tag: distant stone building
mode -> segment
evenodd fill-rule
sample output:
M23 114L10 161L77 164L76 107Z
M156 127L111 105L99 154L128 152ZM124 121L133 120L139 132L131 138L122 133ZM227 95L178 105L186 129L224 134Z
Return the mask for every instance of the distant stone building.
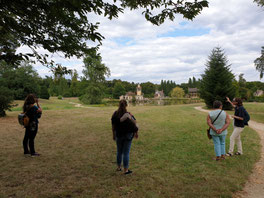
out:
M189 97L192 98L198 98L199 97L199 93L197 92L200 91L196 88L188 88Z
M131 92L127 92L126 95L124 95L120 96L120 100L124 99L128 101L132 101L132 100L135 95L135 93Z
M257 96L262 96L264 93L264 91L262 90L258 90L252 95Z
M124 95L120 96L120 100L124 99L128 101L132 101L134 96L135 100L140 101L144 100L144 99L141 86L140 87L139 83L136 89L136 94L133 92L127 92L126 95Z
M164 98L164 94L163 90L161 91L156 90L155 93L154 98L157 99L163 99Z

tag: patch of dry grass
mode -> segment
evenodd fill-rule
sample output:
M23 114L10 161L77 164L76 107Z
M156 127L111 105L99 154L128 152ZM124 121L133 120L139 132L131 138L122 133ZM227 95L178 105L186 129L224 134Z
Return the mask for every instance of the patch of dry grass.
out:
M128 108L136 116L140 129L140 137L132 143L130 167L134 171L132 175L125 176L121 173L115 171L116 146L112 139L110 118L116 107L92 108L87 109L83 108L64 110L56 110L44 111L40 120L39 131L35 140L36 150L43 155L35 158L23 156L22 142L24 131L17 123L17 112L8 112L8 117L0 119L0 197L16 197L20 198L27 197L33 198L60 197L165 197L231 197L233 192L241 189L252 169L254 163L259 157L259 139L255 132L248 128L243 135L245 154L219 163L212 160L214 155L213 144L207 138L205 133L206 125L205 120L206 114L194 110L192 105L180 105L176 106L148 107L144 106Z

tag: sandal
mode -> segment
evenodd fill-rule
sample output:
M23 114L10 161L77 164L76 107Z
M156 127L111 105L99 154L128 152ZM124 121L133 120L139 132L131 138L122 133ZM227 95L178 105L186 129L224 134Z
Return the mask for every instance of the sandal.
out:
M117 168L116 171L121 171L122 169L121 168Z
M241 153L240 152L236 152L235 155L241 155Z
M230 157L234 154L229 153L228 153L225 155Z

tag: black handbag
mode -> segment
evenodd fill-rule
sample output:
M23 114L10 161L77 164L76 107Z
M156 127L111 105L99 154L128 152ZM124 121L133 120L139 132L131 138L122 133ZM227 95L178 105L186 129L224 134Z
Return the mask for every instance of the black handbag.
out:
M207 135L209 140L212 139L212 135L210 135L210 126L207 130ZM220 112L212 123L213 125L214 123L218 118L223 110L220 111Z

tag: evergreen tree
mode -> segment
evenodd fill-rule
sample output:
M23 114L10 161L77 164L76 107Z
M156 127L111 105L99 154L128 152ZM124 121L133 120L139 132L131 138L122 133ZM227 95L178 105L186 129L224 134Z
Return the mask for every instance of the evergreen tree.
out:
M231 105L227 102L226 101L226 96L227 96L232 99L235 95L235 89L232 83L234 79L234 75L231 73L230 69L230 65L228 65L228 61L222 49L218 47L217 47L212 50L212 51L206 64L206 67L205 72L202 76L200 91L200 95L204 100L208 108L212 108L213 103L216 99L217 100L221 101L223 104L223 108L226 109L231 109Z

